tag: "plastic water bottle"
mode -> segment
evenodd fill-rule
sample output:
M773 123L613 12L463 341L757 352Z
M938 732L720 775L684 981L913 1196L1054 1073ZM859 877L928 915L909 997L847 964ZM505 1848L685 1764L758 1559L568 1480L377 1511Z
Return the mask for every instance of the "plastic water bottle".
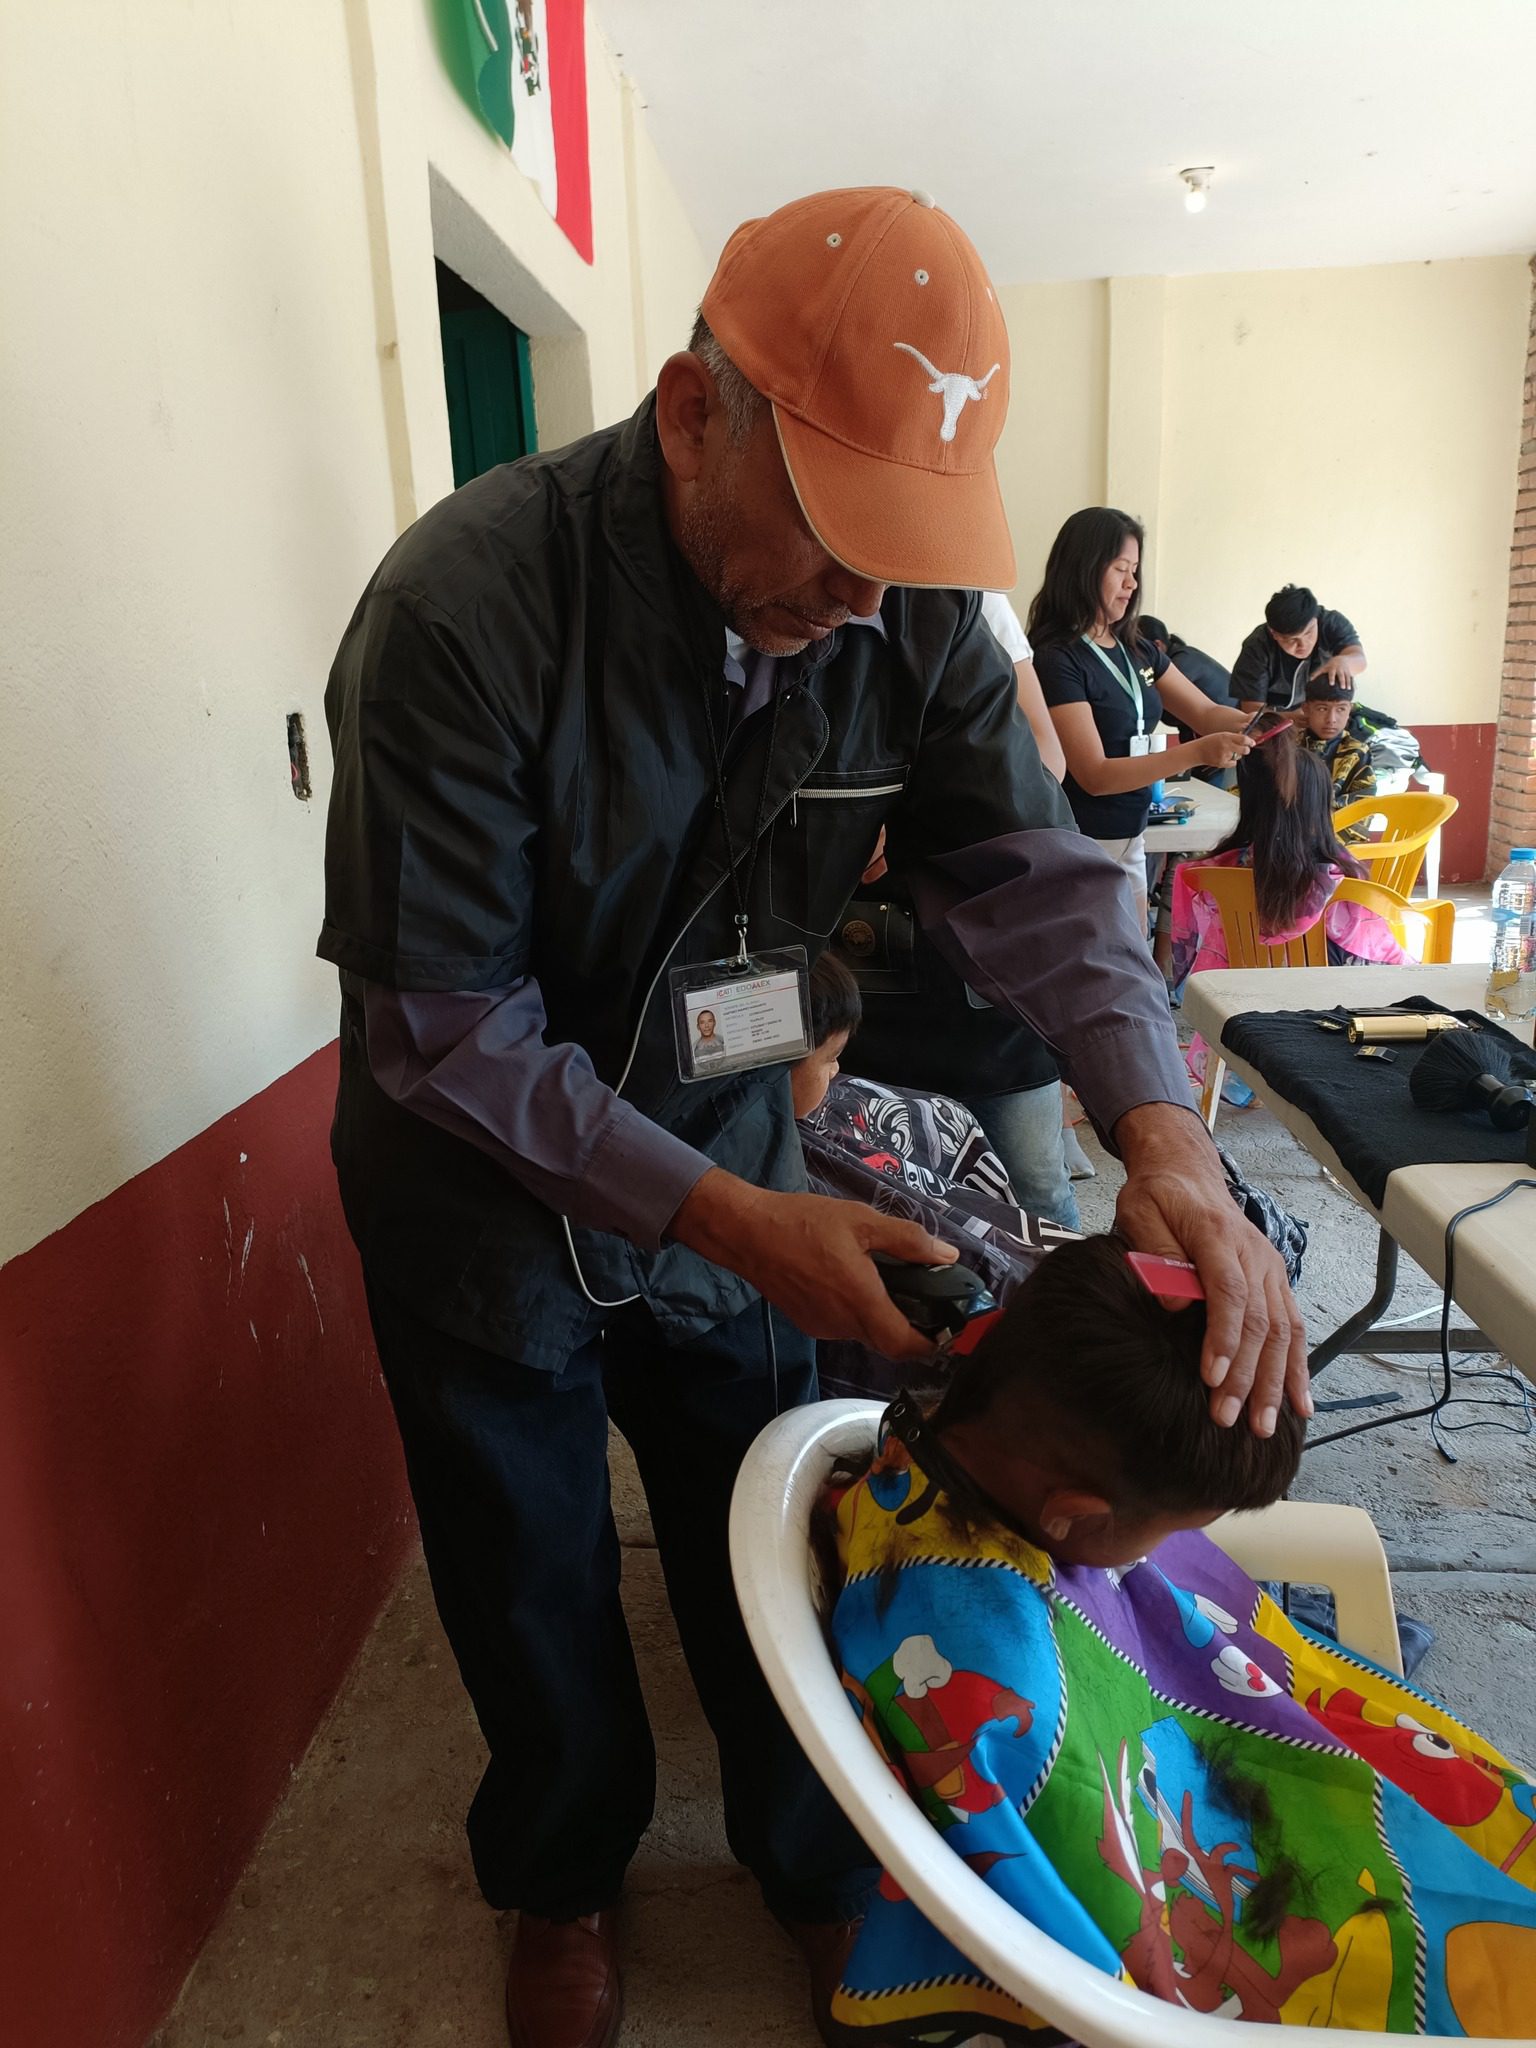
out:
M1536 848L1516 848L1493 886L1491 912L1494 930L1492 958L1484 1006L1491 1016L1523 1019L1536 1013Z

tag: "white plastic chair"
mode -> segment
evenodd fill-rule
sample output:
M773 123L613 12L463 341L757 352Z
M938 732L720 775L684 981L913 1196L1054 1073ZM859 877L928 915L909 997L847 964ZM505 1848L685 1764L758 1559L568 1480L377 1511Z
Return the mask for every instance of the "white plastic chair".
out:
M773 1694L813 1767L871 1850L933 1925L998 1986L1089 2048L1254 2048L1256 2024L1188 2012L1115 1980L1047 1936L1000 1898L952 1850L891 1774L847 1701L823 1635L809 1541L811 1508L837 1458L861 1455L871 1447L881 1408L875 1403L848 1400L816 1404L782 1415L769 1425L749 1452L736 1482L730 1521L730 1551L737 1593L753 1647ZM1330 1586L1336 1597L1341 1640L1390 1669L1401 1671L1385 1556L1370 1517L1354 1508L1287 1503L1269 1510L1225 1519L1208 1531L1251 1576ZM1392 2048L1401 2035L1318 2027L1309 2038L1365 2048ZM1457 2036L1455 2048L1478 2048L1479 2037ZM1440 2048L1452 2048L1451 2037L1422 2037Z

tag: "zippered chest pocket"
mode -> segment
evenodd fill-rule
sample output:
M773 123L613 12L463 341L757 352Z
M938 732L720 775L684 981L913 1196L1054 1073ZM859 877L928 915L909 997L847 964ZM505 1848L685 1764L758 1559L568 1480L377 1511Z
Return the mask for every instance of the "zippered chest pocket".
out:
M811 937L826 938L834 929L874 853L880 829L904 791L909 771L905 763L878 768L811 774L799 787L771 827L768 854L769 907L775 920Z

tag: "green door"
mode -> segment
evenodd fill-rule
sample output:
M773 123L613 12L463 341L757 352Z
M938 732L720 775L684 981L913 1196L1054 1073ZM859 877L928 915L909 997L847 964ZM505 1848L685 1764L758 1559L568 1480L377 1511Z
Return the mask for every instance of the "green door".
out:
M445 381L455 488L494 466L532 452L537 446L528 338L451 270L438 262L436 272Z

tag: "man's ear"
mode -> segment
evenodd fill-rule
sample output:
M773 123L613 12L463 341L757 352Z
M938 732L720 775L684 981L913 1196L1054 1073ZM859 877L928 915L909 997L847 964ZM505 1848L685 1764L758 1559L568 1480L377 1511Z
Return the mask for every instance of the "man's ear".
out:
M707 424L717 400L713 383L706 365L689 351L673 354L662 366L657 379L657 433L665 463L678 483L696 482L703 467Z
M1109 1528L1114 1520L1111 1506L1103 1497L1077 1489L1057 1488L1047 1494L1038 1511L1038 1522L1043 1534L1053 1543L1065 1542L1073 1534L1087 1534L1098 1528Z

